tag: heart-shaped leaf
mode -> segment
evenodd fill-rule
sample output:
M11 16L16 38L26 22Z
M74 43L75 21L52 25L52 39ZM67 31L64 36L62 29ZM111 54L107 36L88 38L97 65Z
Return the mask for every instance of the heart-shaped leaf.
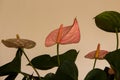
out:
M54 60L51 61L51 59L52 57L50 55L46 54L45 55L41 55L36 57L31 60L32 65L36 68L39 69L45 70L50 69L56 66L57 65L56 61L52 61ZM29 63L28 65L30 65Z
M14 73L19 73L21 70L21 62L22 50L19 48L16 53L16 55L14 59L10 62L0 67L0 76L8 75Z
M84 80L107 80L107 76L105 72L103 70L99 69L96 68L96 69L91 70L86 76Z
M43 70L52 69L50 68L57 67L58 66L57 57L57 55L56 55L52 57L50 55L46 54L47 55L41 55L36 57L31 60L31 62L35 68ZM78 52L76 50L72 49L68 51L60 55L59 54L60 60L61 65L65 60L73 61L74 62L75 61L78 54Z
M101 13L95 17L95 22L98 28L99 28L105 31L110 32L116 32L116 29L119 33L120 31L120 13L119 13L115 11L106 11Z
M63 62L63 63L58 69L55 75L55 80L78 80L78 70L76 64L73 62L67 60Z

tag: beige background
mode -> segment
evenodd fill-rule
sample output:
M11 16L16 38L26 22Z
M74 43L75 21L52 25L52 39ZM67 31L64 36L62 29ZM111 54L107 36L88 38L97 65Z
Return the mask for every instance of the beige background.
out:
M108 11L111 10L120 12L120 0L0 0L0 39L14 38L16 34L19 34L21 38L24 38L34 40L37 44L35 48L29 50L25 50L31 60L34 56L41 55L41 54L48 53L51 55L55 55L56 51L56 46L50 47L45 47L44 44L45 39L48 34L53 30L59 27L60 24L69 25L73 24L73 20L76 16L77 18L79 23L81 34L81 40L78 44L62 45L60 47L60 52L62 53L68 50L69 49L74 48L78 50L80 50L76 63L78 67L79 71L79 80L83 80L85 76L92 68L93 64L93 60L85 59L84 56L86 54L90 51L95 50L98 43L102 44L101 45L101 48L110 51L114 50L116 45L115 38L115 34L105 32L97 28L96 26L93 18L98 14L104 11ZM5 47L1 42L0 44L0 66L1 66L9 61L11 61L15 55L16 49L12 49ZM33 71L30 67L26 67L27 62L25 58L26 57L23 57L22 64L22 71L29 73L33 73ZM105 66L109 66L107 62L105 61L98 61L96 67L103 69L104 69ZM55 72L56 68L53 69L48 71L39 71L39 72L43 77L46 73L51 72ZM17 80L21 80L22 75L19 75ZM0 77L0 80L4 80L4 77Z

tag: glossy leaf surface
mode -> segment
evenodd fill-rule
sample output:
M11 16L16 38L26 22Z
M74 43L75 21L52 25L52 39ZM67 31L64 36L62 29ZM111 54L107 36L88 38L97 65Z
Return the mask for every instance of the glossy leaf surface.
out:
M106 11L101 13L95 17L95 22L98 28L99 28L105 31L110 32L116 32L116 28L119 33L120 31L120 13L119 13L115 11Z
M57 65L56 61L51 60L52 57L50 55L46 54L42 55L36 57L31 60L31 62L35 68L39 69L44 70L50 69L56 66L57 66ZM28 65L29 65L29 64L28 63Z
M86 76L84 80L107 80L107 76L105 72L103 70L99 69L96 68L96 69L91 70Z
M31 60L31 62L35 68L45 70L50 69L54 67L57 67L58 66L57 57L56 55L52 57L50 55L46 54L47 55L41 55L36 57ZM72 49L64 53L59 56L60 58L61 64L66 60L68 60L74 62L75 62L76 58L77 58L78 52L76 50Z
M18 49L15 57L12 61L0 67L0 76L8 75L12 73L19 73L21 69L21 62L22 50L20 49Z
M55 80L78 80L78 70L76 64L73 62L67 60L63 62L63 63L58 69L55 75Z

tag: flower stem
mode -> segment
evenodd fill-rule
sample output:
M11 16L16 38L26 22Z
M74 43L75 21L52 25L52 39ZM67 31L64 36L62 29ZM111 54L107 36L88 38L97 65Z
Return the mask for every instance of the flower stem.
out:
M119 45L119 41L118 30L119 29L115 28L116 34L116 41L117 39L116 43L117 41L116 46L116 51L118 49Z
M96 64L97 58L95 58L93 68L94 69Z
M59 42L57 45L57 56L58 66L60 66L60 62L59 51Z
M22 51L28 61L34 70L38 76L40 80L42 80L38 72L34 67L26 54L22 48Z

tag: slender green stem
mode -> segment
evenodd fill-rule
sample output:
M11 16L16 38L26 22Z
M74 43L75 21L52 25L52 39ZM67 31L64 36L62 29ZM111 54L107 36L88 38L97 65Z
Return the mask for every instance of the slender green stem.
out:
M42 80L38 72L34 67L26 54L22 48L22 51L28 61L34 70L38 76L40 80Z
M95 58L93 68L94 69L96 64L97 58Z
M60 66L60 62L59 51L59 42L57 45L57 56L58 66Z
M115 28L116 34L116 43L117 41L116 46L116 51L118 49L119 45L119 39L118 32L118 28ZM116 80L117 80L117 76L116 78L113 79ZM119 79L118 78L118 80L119 80Z
M117 41L116 46L116 51L118 49L119 45L119 41L118 30L119 29L115 28L116 32L116 41L117 39L116 43Z

